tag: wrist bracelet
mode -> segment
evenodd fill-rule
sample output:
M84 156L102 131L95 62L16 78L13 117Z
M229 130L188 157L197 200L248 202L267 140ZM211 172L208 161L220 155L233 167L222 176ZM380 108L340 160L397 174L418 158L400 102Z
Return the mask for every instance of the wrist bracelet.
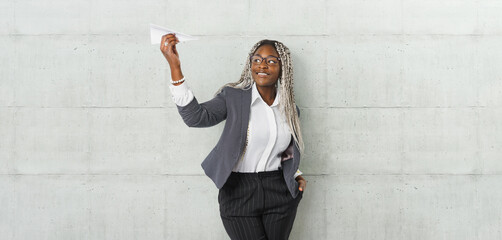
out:
M171 78L170 82L173 84L179 83L184 81L185 79L185 77L182 78L182 79L175 81L174 82Z

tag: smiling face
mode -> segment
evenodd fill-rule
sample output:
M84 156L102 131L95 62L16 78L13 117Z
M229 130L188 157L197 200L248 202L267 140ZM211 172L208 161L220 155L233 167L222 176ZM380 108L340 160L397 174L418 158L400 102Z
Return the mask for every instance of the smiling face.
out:
M259 63L256 61L251 61L251 70L253 79L258 86L263 87L275 86L280 74L281 70L281 61L278 61L279 55L273 46L267 44L259 47L256 51L252 58L255 56L259 56L264 60ZM255 58L258 59L262 60L259 58ZM273 62L276 61L276 64Z

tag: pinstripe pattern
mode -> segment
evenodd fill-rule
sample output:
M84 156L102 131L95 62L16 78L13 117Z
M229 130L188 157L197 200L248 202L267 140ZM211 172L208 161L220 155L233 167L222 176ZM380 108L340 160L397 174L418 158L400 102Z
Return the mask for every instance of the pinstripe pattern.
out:
M220 207L220 215L226 231L232 240L254 240L258 239L279 240L288 239L294 222L298 205L302 197L302 192L298 195L296 199L292 197L285 182L283 175L282 170L264 172L250 173L232 172L224 186L219 190L218 199Z

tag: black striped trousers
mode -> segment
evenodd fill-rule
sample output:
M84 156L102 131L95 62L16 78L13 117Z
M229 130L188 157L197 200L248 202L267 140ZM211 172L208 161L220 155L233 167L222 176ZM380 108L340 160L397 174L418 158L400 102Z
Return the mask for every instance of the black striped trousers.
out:
M269 240L287 240L292 229L298 206L304 192L300 192L296 199L292 197L288 189L283 176L282 170L273 171L253 173L242 173L232 172L224 186L219 190L218 199L220 210L220 215L226 231L232 240L256 240L260 239Z

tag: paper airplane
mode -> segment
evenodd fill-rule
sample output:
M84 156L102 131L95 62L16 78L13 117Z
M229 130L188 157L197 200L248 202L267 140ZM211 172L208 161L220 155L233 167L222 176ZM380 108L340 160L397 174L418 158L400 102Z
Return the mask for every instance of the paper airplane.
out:
M198 40L198 38L179 32L162 27L157 25L151 24L150 23L151 43L152 44L160 44L162 39L163 35L171 33L175 33L179 41L182 42L193 40Z

